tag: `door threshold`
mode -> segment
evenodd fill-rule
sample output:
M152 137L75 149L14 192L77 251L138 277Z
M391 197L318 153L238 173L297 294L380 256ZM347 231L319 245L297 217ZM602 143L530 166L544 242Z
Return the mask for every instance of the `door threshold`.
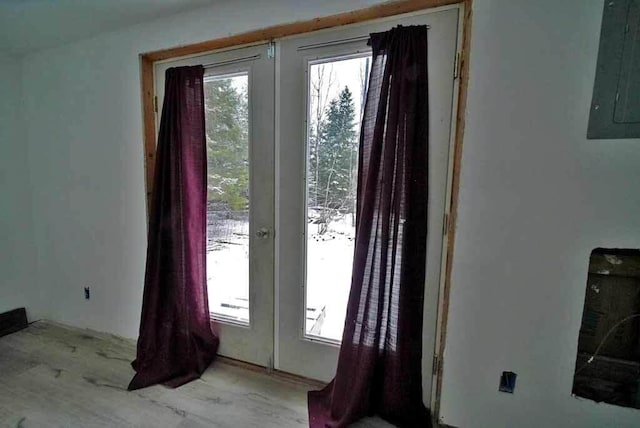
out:
M267 367L252 363L247 362L226 356L221 355L217 355L213 365L217 362L241 368L247 370L257 372L262 374L266 374L277 379L293 383L310 387L312 389L321 389L327 386L327 383L317 380L275 369L269 370Z

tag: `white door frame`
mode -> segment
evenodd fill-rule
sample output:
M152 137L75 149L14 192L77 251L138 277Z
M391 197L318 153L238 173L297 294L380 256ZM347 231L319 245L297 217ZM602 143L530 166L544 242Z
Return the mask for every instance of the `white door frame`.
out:
M451 213L453 193L453 185L455 157L455 149L457 133L459 97L460 91L462 51L464 45L465 3L459 3L455 6L459 9L458 22L458 30L456 50L455 75L453 90L451 125L449 144L449 154L446 187L446 193L444 219L442 252L441 261L435 336L432 363L432 374L430 408L436 410L438 397L437 385L441 372L442 362L439 357L443 352L444 344L442 340L443 320L446 308L444 300L447 276L446 269L450 244L449 239L452 228L451 221Z

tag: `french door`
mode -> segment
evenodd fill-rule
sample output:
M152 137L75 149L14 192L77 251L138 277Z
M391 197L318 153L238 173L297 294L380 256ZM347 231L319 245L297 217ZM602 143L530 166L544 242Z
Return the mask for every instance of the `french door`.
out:
M207 277L212 324L221 338L219 354L314 379L329 381L335 373L350 286L355 234L355 204L359 132L371 62L371 50L367 43L369 33L385 31L397 25L428 25L429 94L429 161L428 232L426 271L423 352L424 400L429 404L442 260L444 216L446 212L455 85L454 69L459 36L460 7L450 6L429 11L276 40L274 44L251 46L155 64L157 104L162 106L164 73L168 67L201 64L205 66L205 97L208 165L207 226Z
M205 67L204 85L207 158L207 287L213 328L220 337L219 354L264 366L272 366L273 344L274 296L273 292L274 262L273 234L274 226L274 60L267 55L265 44L165 63L158 63L155 70L158 105L162 106L165 70L170 67L201 64Z
M277 282L276 367L284 371L327 381L335 374L350 285L355 233L355 178L357 174L357 147L372 50L367 44L368 33L385 31L397 25L429 25L428 53L429 103L429 170L427 269L425 291L423 353L424 399L428 404L431 393L431 369L434 350L443 241L443 226L448 177L454 88L454 70L458 39L459 7L451 7L428 13L329 30L283 40L278 45L277 57L279 72L277 84L279 99L277 173Z

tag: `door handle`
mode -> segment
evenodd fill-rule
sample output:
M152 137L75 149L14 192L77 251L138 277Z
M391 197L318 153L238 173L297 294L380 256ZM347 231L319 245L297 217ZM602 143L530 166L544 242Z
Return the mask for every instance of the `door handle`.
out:
M270 235L270 230L266 228L261 228L255 232L255 236L259 239L265 239L269 237Z

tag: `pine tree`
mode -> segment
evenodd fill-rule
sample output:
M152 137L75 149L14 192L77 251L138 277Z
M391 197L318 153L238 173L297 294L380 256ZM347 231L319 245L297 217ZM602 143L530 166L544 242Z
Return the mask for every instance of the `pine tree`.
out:
M355 107L351 91L346 86L338 96L330 102L326 118L320 129L320 134L318 138L317 150L320 154L317 162L311 164L312 169L317 163L317 171L310 172L317 177L316 189L317 199L316 203L321 206L328 212L349 212L353 206L352 201L353 197L352 186L353 173L356 163L354 159L356 151Z
M206 123L207 149L208 193L208 201L224 204L230 210L244 210L248 208L249 198L249 182L248 165L249 161L248 140L248 111L246 86L242 88L234 88L230 78L209 81L205 86L205 102L207 118Z

